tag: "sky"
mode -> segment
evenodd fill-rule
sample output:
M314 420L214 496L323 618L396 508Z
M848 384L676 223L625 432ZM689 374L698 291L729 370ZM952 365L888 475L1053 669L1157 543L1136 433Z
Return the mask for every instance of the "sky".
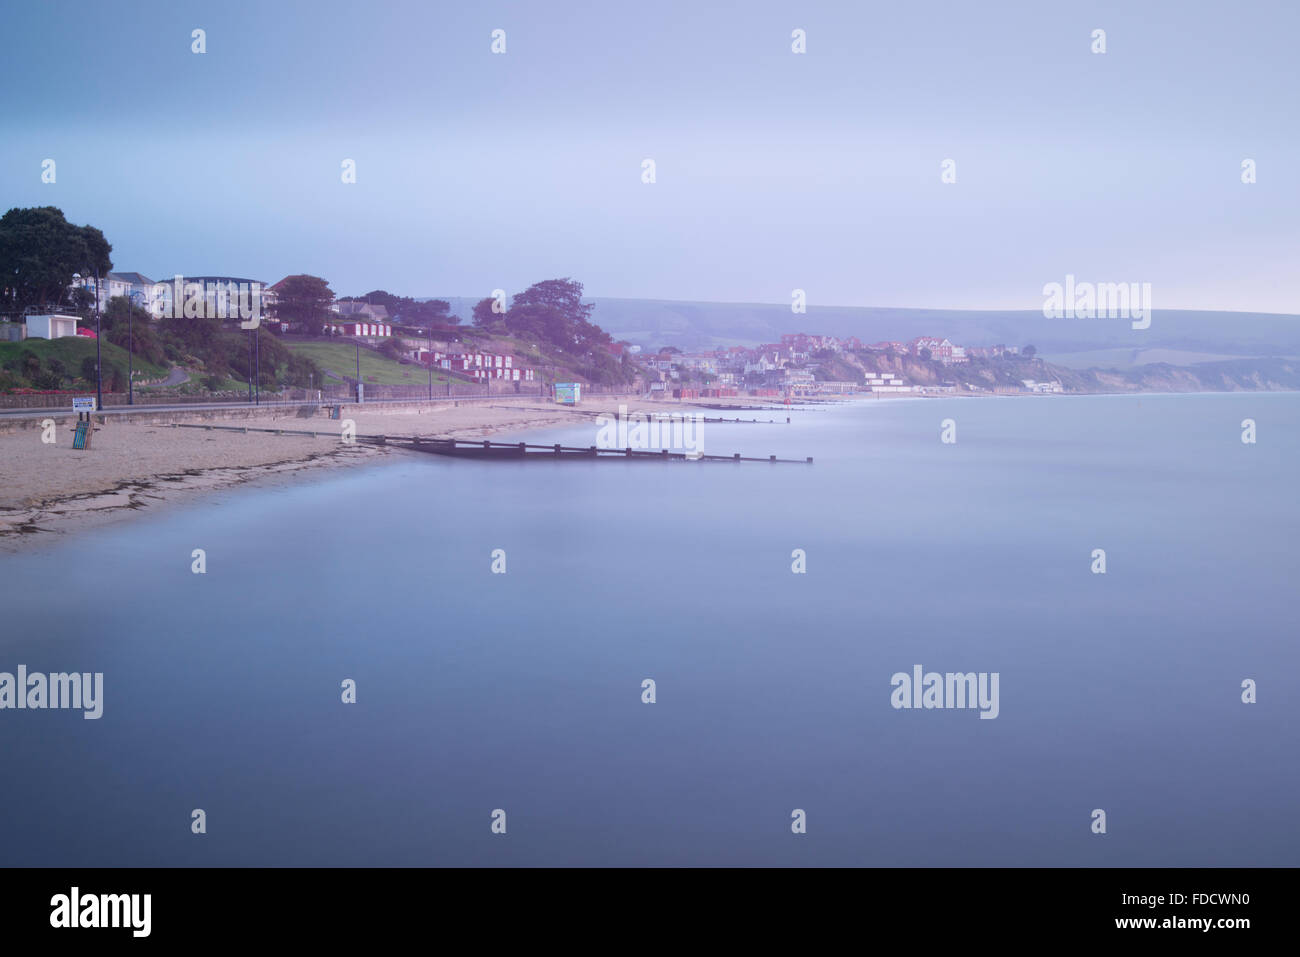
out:
M582 281L589 296L782 303L802 288L810 305L1039 310L1047 282L1151 282L1154 307L1300 313L1300 88L1293 45L1300 29L1296 0L1221 2L706 2L201 2L79 3L39 0L4 8L6 48L21 51L0 81L0 207L51 205L106 232L117 269L150 275L229 275L273 281L298 272L324 276L340 296L380 288L404 295L483 296L564 275ZM791 52L793 30L805 30L807 53ZM192 53L192 30L205 30L206 53ZM1242 183L1242 160L1255 160L1256 183ZM1092 53L1094 29L1105 29L1106 53ZM506 53L491 53L495 29L505 30ZM356 183L342 183L342 163L355 161ZM55 160L55 183L41 182L44 160ZM655 183L642 182L643 160L655 161ZM942 163L952 159L957 181L941 182Z

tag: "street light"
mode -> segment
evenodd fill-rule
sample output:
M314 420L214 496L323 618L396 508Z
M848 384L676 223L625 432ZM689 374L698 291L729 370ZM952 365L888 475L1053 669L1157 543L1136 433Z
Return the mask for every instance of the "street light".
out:
M97 380L97 396L96 409L102 411L103 407L102 394L102 350L100 338L100 302L99 297L100 291L99 268L96 264L95 271L95 314L96 336Z
M134 405L133 392L133 315L135 300L133 296L128 296L127 300L128 316L128 405Z

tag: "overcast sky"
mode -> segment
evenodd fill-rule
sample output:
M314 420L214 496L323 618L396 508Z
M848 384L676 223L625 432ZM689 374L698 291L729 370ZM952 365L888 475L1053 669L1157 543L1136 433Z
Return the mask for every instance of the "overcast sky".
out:
M0 89L0 207L59 205L72 221L100 226L114 245L115 267L153 276L223 274L274 281L291 272L324 275L340 295L382 288L405 295L478 295L563 275L582 280L591 296L788 303L795 287L816 304L1038 309L1051 281L1151 282L1154 307L1300 312L1300 80L1297 71L1300 2L1266 2L789 2L249 3L233 2L49 3L7 4L3 29L9 62ZM807 54L791 53L793 29L806 30ZM506 30L506 54L491 54L492 30ZM1242 184L1241 162L1256 161L1258 183ZM193 29L206 30L206 54L191 53ZM657 183L641 183L643 159L656 161ZM41 183L42 160L55 159L57 182ZM341 183L343 160L356 160L357 183ZM940 182L944 159L955 160L957 183ZM1106 54L1091 53L1095 28L1106 30Z

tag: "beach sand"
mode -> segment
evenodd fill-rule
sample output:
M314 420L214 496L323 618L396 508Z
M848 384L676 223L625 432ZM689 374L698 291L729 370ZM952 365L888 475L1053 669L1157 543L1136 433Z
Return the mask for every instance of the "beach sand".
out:
M58 423L55 444L43 443L39 427L0 433L0 551L14 551L55 541L75 532L118 521L211 491L251 483L286 482L326 469L378 461L388 456L425 454L397 448L343 443L339 421L330 420L324 411L306 418L298 407L291 406L253 418L210 420L213 425L326 432L318 437L186 428L110 416L96 432L89 450L73 450L70 422ZM400 410L344 408L343 418L354 420L356 434L456 438L481 438L509 434L513 436L544 429L590 425L593 445L599 425L592 414L617 410L683 412L715 417L729 413L672 402L621 398L587 399L576 409L549 404L539 397L503 399L404 407ZM209 421L196 414L175 421L193 423ZM768 416L758 412L736 412L738 417ZM733 401L738 405L758 405L753 399Z

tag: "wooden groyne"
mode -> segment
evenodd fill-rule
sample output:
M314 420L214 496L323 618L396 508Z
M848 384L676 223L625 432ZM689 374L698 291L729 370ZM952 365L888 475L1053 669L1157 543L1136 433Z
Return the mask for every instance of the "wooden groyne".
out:
M813 464L813 456L802 459L786 459L771 455L764 457L743 456L739 453L728 455L711 455L664 450L606 449L595 446L581 447L495 442L488 440L451 439L409 436L356 434L354 438L357 443L404 448L409 450L462 458L519 460L524 459L598 459L658 461L766 462L772 464ZM250 433L323 437L338 440L341 433L289 429L174 423L172 427Z
M813 458L797 459L785 459L772 455L765 458L742 456L739 452L732 455L710 455L699 453L673 452L668 450L606 449L597 446L579 447L518 443L414 437L410 439L386 437L386 444L397 445L418 451L455 457L487 459L599 459L659 461L767 462L774 464L813 464Z

